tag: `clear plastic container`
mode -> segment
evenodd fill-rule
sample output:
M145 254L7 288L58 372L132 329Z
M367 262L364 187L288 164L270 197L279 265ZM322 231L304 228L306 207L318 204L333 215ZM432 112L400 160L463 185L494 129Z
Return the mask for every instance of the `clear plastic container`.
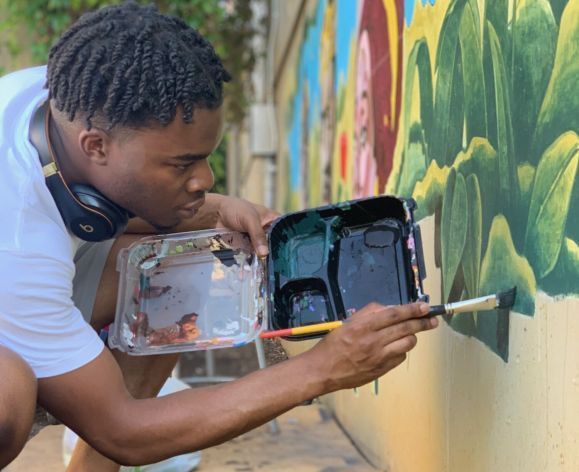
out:
M288 214L277 219L268 229L269 257L263 260L255 256L249 237L239 232L211 230L144 238L121 253L118 262L120 281L115 322L109 333L109 346L136 355L202 350L243 345L254 340L265 326L278 330L346 319L369 302L376 301L383 304L404 304L429 298L423 291L422 280L426 277L419 228L413 219L414 201L385 195L324 206ZM285 336L289 341L320 337L323 333Z
M256 257L248 235L225 230L208 230L144 238L120 253L117 268L120 273L119 293L115 321L109 331L109 346L136 355L189 351L240 346L253 341L263 328L266 299L266 261Z

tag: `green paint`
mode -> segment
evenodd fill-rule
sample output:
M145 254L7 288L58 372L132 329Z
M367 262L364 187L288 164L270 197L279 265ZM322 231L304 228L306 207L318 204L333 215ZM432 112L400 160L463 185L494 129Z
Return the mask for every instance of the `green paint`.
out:
M462 13L467 0L454 0L450 5L443 22L440 33L435 65L437 72L435 91L433 130L430 146L430 155L442 165L450 163L461 147L463 122L462 105L459 95L463 90L461 67L461 60L458 39Z
M531 262L538 278L542 278L552 271L556 263L563 240L571 196L577 173L579 158L579 136L573 132L569 132L560 136L555 143L546 150L538 165L532 193L525 240L525 253Z
M442 207L441 237L442 249L443 301L447 303L454 282L456 273L462 256L465 245L467 230L466 222L467 220L467 203L466 186L464 177L453 169L451 169L448 179Z
M468 298L474 298L478 296L479 292L478 288L481 259L482 241L482 217L481 194L477 176L471 173L466 180L468 221L466 239L462 264L463 271Z
M533 188L533 184L535 175L535 167L528 163L525 163L518 166L517 172L522 205L521 205L519 209L520 212L525 212L525 206L528 212L528 206L524 205L524 203L528 203L531 198L531 193ZM525 213L525 219L527 216Z
M516 160L520 162L528 160L532 142L530 138L533 134L541 105L551 75L555 54L558 28L547 0L522 0L517 3L516 21L513 33L514 42L513 59L513 85L513 123L517 123L514 129L515 146L517 151Z
M276 240L272 245L273 251L274 271L289 278L297 278L310 275L312 266L318 265L318 269L327 260L329 248L335 235L327 231L326 223L320 219L319 213L313 210L305 212L301 220L291 225L285 225L276 231Z
M432 129L433 109L433 100L432 73L428 46L425 38L422 38L415 43L409 55L406 70L404 86L406 91L403 102L403 114L404 118L403 129L405 132L405 145L403 153L404 157L402 162L403 170L408 166L406 157L410 157L410 153L409 149L410 143L417 142L423 143L422 150L424 157L426 167L431 159L426 155L424 143L424 140L429 143ZM410 120L413 95L414 80L416 71L418 73L419 85L420 107L420 115L421 123L413 123L410 128ZM408 188L412 188L414 183L408 183L404 177L400 176L397 186L399 195L407 195ZM419 140L413 139L413 135L412 131L416 126L420 127L424 132L424 137ZM423 177L417 172L412 174L418 180ZM407 186L401 189L402 184Z
M460 24L459 35L459 41L461 57L461 64L465 64L462 70L464 85L464 115L467 141L479 136L486 136L487 126L486 121L487 117L484 84L483 58L481 45L480 22L478 7L475 2L471 1L465 5Z
M548 147L563 133L569 130L579 133L579 83L577 79L579 75L579 63L577 59L579 52L579 1L573 1L568 3L562 14L553 68L545 95L543 99L534 135L533 145L531 157L533 163L537 163L544 150Z
M465 178L471 175L476 175L480 189L481 205L481 239L482 247L486 247L490 227L492 220L500 208L500 196L497 189L498 158L497 153L486 138L475 138L470 142L466 151L462 152L457 155L453 165Z
M484 294L492 294L517 286L517 295L513 310L519 313L530 315L534 313L535 305L534 300L536 293L536 282L532 267L524 256L518 254L514 247L509 226L504 215L497 215L492 223L489 239L489 243L482 261L481 267L479 293Z
M423 178L426 173L426 150L424 140L422 134L422 129L419 123L415 123L410 131L410 141L405 151L402 163L402 170L399 177L399 184L397 194L401 196L411 196L415 183Z
M434 69L430 73L428 44L422 36L411 47L405 73L403 97L403 120L398 139L403 139L402 160L395 187L397 192L411 194L417 202L416 218L434 214L436 223L435 246L437 264L441 265L443 298L482 295L517 285L519 291L515 310L532 316L536 289L541 288L552 294L579 294L579 218L574 216L579 205L579 112L579 3L565 0L519 0L509 21L508 3L501 1L451 0L440 31ZM453 319L452 328L469 335L474 335L505 359L508 353L508 315L487 313ZM418 104L420 121L410 123L411 111ZM422 140L412 139L422 128ZM485 6L482 20L479 15L481 3ZM418 73L420 90L413 84Z
M432 214L440 210L442 205L442 201L450 168L446 167L439 167L436 161L431 161L429 166L423 179L417 182L414 188L412 195L417 204L417 209L415 213L416 218L420 219Z
M552 295L567 294L573 294L579 292L579 246L572 239L565 238L554 269L551 273L541 280L541 287L548 293Z

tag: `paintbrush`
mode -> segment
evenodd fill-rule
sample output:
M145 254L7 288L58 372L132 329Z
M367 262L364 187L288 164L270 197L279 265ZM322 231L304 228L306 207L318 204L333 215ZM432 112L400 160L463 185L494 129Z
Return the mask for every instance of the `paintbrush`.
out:
M508 290L491 295L481 297L442 305L435 305L430 307L428 317L443 315L452 315L458 313L479 311L501 309L510 309L514 303L516 295L516 286Z
M278 330L271 331L267 331L260 333L260 338L273 338L278 337L305 334L317 334L332 330L342 325L345 322L341 320L340 321L336 321L314 324L310 325Z
M516 295L516 287L496 294L442 305L435 305L430 307L428 317L432 317L445 314L450 315L457 313L487 310L502 309L508 309L512 307L514 303ZM340 320L329 322L321 323L298 327L271 331L267 331L260 333L260 338L273 338L277 337L310 334L320 334L337 328L348 320Z

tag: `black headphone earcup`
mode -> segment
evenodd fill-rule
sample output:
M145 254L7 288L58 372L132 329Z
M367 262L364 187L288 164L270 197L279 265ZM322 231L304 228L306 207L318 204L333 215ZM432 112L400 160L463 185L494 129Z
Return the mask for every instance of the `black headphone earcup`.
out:
M76 236L86 241L97 242L114 238L125 231L129 218L134 216L108 199L94 188L87 185L79 184L67 185L59 169L48 138L49 132L50 109L49 102L45 101L34 113L30 124L29 139L38 152L45 177L46 184L53 198L67 228Z
M98 232L100 236L95 235L95 240L110 239L122 234L126 228L129 218L128 212L111 201L93 187L81 184L71 184L68 189L80 203L92 210L91 214L92 218L92 225L77 225L76 231L71 227L74 233L83 239L91 238L91 234L87 234L87 232Z

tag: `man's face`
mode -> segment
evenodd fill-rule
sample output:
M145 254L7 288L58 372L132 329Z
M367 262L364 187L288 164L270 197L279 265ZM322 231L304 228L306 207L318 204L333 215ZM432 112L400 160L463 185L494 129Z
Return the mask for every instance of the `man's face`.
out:
M205 193L211 189L214 182L213 175L207 159L217 146L222 136L223 120L221 108L213 110L205 109L195 109L191 125L184 123L179 113L175 119L166 127L145 128L116 134L107 144L107 164L91 171L91 183L114 202L150 223L160 231L168 231L185 219L192 218L198 209L204 202Z

